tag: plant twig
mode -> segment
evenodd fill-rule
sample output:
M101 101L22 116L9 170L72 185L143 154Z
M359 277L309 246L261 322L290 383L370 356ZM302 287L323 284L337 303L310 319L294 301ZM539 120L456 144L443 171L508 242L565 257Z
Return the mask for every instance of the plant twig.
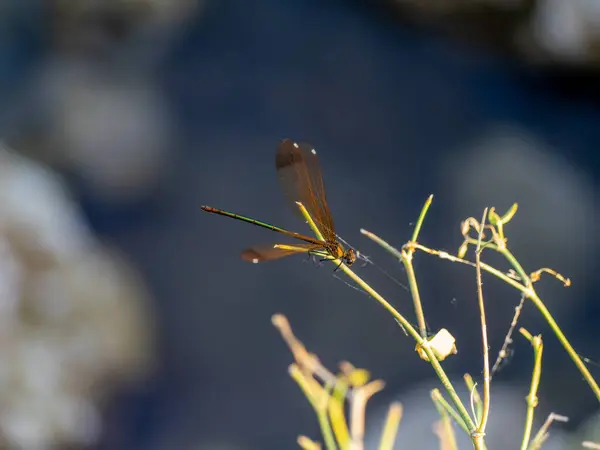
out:
M490 221L497 227L497 231L492 227L493 242L486 244L486 248L491 248L504 256L518 276L520 282L490 266L481 262L481 269L493 274L508 284L514 287L523 293L525 297L532 301L544 318L592 390L598 401L600 402L600 388L582 360L572 346L535 290L532 279L527 274L519 262L506 246L506 239L504 235L503 227L514 215L517 209L515 203L508 213L501 217L490 209ZM452 256L445 252L430 249L419 244L411 243L415 248L452 261L474 266L475 264L462 258L468 244L476 245L477 240L468 236L468 232L471 227L478 229L476 219L469 218L463 225L462 231L465 238L465 241L459 250L459 257ZM570 280L546 269L539 269L543 272L551 273L567 285L570 285Z
M394 443L397 435L398 428L402 418L403 409L401 403L395 402L390 405L381 438L379 448L378 450L393 450Z
M350 419L351 441L349 450L363 450L364 446L365 420L366 412L366 406L369 399L376 393L380 391L384 388L385 384L382 380L375 380L365 385L357 388L353 390L350 399Z
M526 298L523 293L519 304L515 309L515 313L511 322L511 324L502 346L501 350L499 351L498 356L492 368L491 377L493 377L496 372L500 367L500 365L504 359L508 357L508 347L513 343L512 336L513 332L517 325L519 316L520 316L525 299Z
M431 393L431 397L440 416L440 420L435 422L433 428L434 433L437 435L440 441L440 450L457 450L458 448L454 431L452 427L450 410L445 406L443 397L442 397L438 390L433 390Z
M469 429L459 413L450 405L442 395L438 388L431 391L431 398L439 412L440 407L468 434L471 433Z
M409 245L424 252L452 262L468 265L475 268L476 264L461 257L454 256L447 252L433 249L417 243L410 243ZM520 283L501 271L485 263L481 262L481 268L485 271L493 275L522 292L527 293L527 288Z
M477 430L473 421L441 366L437 358L431 348L427 339L417 334L413 327L405 327L417 342L417 346L423 350L427 355L428 359L457 409L461 417L461 421L467 428L469 435ZM361 229L361 233L366 235L370 238L379 243L403 262L409 277L409 282L417 314L422 313L417 285L412 265L412 255L414 252L413 248L417 248L420 246L415 242L410 242L404 246L401 253L382 239L367 230ZM351 278L368 292L388 309L387 302L383 303L376 297L380 297L378 293L373 290L348 268L343 264L339 267ZM424 207L420 217L421 222L431 202L431 195ZM392 314L396 317L397 311L390 306ZM403 320L398 320L405 326L404 318L401 316ZM418 237L418 233L414 233L413 237ZM419 222L418 229L422 226Z
M321 445L318 443L313 441L309 438L302 435L298 437L297 442L300 447L304 450L321 450Z
M326 446L327 450L336 450L336 446L334 436L329 422L327 416L327 406L329 399L329 394L313 379L304 374L297 364L291 364L289 371L290 375L297 383L311 404L316 414ZM316 386L312 385L315 381Z
M288 320L283 314L276 314L272 316L272 323L279 331L282 337L288 346L299 366L300 366L319 377L324 383L332 385L336 384L336 379L334 375L329 372L320 362L316 355L309 353L304 346L294 335Z
M524 432L521 445L521 450L525 450L529 447L534 415L534 411L538 404L538 400L537 393L541 376L541 368L543 345L541 335L533 336L522 327L519 331L524 337L530 341L534 351L534 365L529 393L526 398L527 402L527 411Z
M480 312L483 350L483 405L481 418L478 425L477 432L478 438L482 439L485 434L489 413L490 405L490 376L489 351L485 310L482 285L481 262L481 245L488 209L485 207L479 230L478 240L475 254L476 256L476 271L477 285L478 301Z
M568 422L568 417L554 413L550 413L544 423L540 428L538 432L533 439L530 446L528 450L539 450L544 442L548 436L548 430L551 424L555 421L563 422L564 423Z
M474 414L476 418L477 422L480 422L482 416L483 404L475 383L474 382L470 374L466 373L463 377L467 388L471 393L472 402L474 405L475 412Z
M517 272L526 282L527 287L525 291L527 297L531 300L541 313L564 348L592 390L598 401L600 402L600 388L585 364L570 343L555 320L552 315L538 295L534 288L532 283L522 269L520 265L509 251L506 249L502 252L511 263Z
M570 278L565 277L556 271L550 268L543 268L531 273L530 278L533 283L538 282L544 272L553 276L560 281L563 282L564 286L567 287L571 286L571 282Z
M347 448L347 446L350 441L350 436L346 419L344 413L344 403L348 390L348 385L345 383L339 382L334 386L332 398L329 403L329 407L328 409L330 421L338 444L340 448Z
M316 356L308 352L304 346L294 335L286 317L281 314L275 314L272 318L272 322L277 328L290 349L296 362L290 366L289 371L290 375L299 386L312 406L317 416L325 444L327 450L336 450L336 444L333 431L328 418L329 405L331 397L330 392L336 385L337 381L336 377L323 367ZM326 387L324 389L312 376L317 376L324 382Z
M409 287L414 306L416 316L420 334L423 339L427 339L427 328L424 314L412 261L415 249L409 245L399 251L374 234L362 229L361 233L366 235L390 252L402 262L406 271L409 282ZM429 195L421 211L411 238L410 243L416 243L425 218L433 199L433 195Z
M426 215L432 202L433 198L433 194L428 196L428 197L422 209L418 219L415 226L411 240L411 242L417 242L420 231Z

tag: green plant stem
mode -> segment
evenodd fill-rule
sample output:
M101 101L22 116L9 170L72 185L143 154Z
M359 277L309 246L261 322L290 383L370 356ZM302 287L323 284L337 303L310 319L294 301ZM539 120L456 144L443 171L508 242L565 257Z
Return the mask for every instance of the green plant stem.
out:
M421 211L418 219L415 226L411 240L413 242L417 242L420 231L426 215L432 202L433 198L433 193L427 199Z
M423 338L404 316L399 313L394 307L357 275L345 264L335 259L330 261L337 266L350 278L355 282L372 297L380 303L397 321L403 325L405 329L415 340L428 356L429 361L441 382L451 398L471 435L475 432L476 428L474 423L436 357L427 340ZM318 237L322 235L308 212L301 202L297 202L299 209L315 233ZM424 213L422 211L419 221L418 229L424 217ZM431 195L424 208L425 211L431 201ZM478 448L483 448L476 444L474 439L474 445ZM412 267L410 260L409 263Z
M529 394L526 399L527 401L527 409L526 418L522 442L521 445L521 450L527 450L530 442L535 408L538 404L537 393L539 386L541 375L541 367L543 348L543 344L540 336L533 336L525 330L521 328L520 332L530 341L534 351L534 365Z
M445 373L436 357L431 357L432 352L428 345L423 347L427 354L434 369L458 410L461 417L468 429L473 441L475 448L484 448L482 437L474 435L476 427L459 397ZM418 319L420 314L423 321L423 326L422 330L426 330L423 311L421 306L419 290L412 262L413 251L402 251L402 256L401 260L406 270L409 281L409 285ZM427 342L426 333L423 342ZM423 215L422 213L419 220L422 220ZM427 203L424 210L428 205Z
M506 283L520 291L529 299L531 300L541 313L573 361L592 390L598 401L600 402L600 388L589 371L560 328L543 302L539 297L534 289L530 279L516 259L508 249L499 249L492 245L487 246L500 252L510 263L526 285L524 285L513 279L497 269L482 262L480 267L485 271L492 274ZM474 263L442 251L432 249L417 243L409 244L414 248L439 257L441 258L475 267Z
M450 406L445 401L437 389L436 389L431 392L431 397L438 412L441 417L441 425L443 426L446 433L445 435L440 435L441 448L451 450L458 450L455 433L452 427L448 409Z
M435 250L418 243L407 244L416 249L432 255L437 256L441 259L445 259L454 262L471 266L475 269L476 264L470 261L455 256L443 251ZM481 261L481 268L485 271L495 276L511 286L527 294L527 289L522 284L508 276L501 271Z
M329 401L328 410L329 417L332 429L339 447L343 449L346 448L350 440L350 437L346 420L344 413L344 401L349 387L344 383L338 381L333 390L332 394L333 394Z
M432 366L438 377L454 403L462 419L471 433L475 430L475 425L461 401L427 341L422 338L414 327L390 304L374 290L363 280L344 264L340 264L340 269L370 295L375 299L399 321L423 349L427 355ZM332 262L337 265L337 261Z
M417 320L422 339L427 339L427 331L424 313L416 280L416 276L412 265L412 261L414 250L410 249L406 251L401 252L401 260L407 272L411 292ZM411 240L411 242L417 242L425 217L433 200L433 195L430 195L423 206L415 226Z
M482 414L479 421L477 432L481 434L485 434L490 408L490 378L489 351L486 320L485 309L483 294L481 266L481 254L482 250L481 246L484 227L486 221L488 209L485 208L480 226L476 251L476 271L477 285L478 301L480 312L481 327L482 335L483 357L483 403Z
M597 399L600 403L600 388L585 364L572 346L543 302L536 293L530 278L525 272L522 267L511 252L506 248L498 250L509 262L521 278L525 284L520 290L531 300L541 313L571 358L594 393Z
M326 410L321 410L316 410L317 416L320 426L324 440L326 449L329 450L335 450L337 449L331 427L330 423L329 423Z
M463 376L467 389L471 392L472 400L475 406L475 410L474 414L477 422L480 422L482 416L483 404L481 398L479 394L476 386L471 375L467 373Z
M568 417L554 413L550 413L547 418L531 441L528 450L539 450L548 436L548 430L554 421L562 422L564 423L568 422ZM598 446L598 450L600 450L600 446ZM581 444L585 447L585 445Z
M394 444L397 434L398 429L402 416L402 407L399 403L393 402L390 406L382 434L379 446L379 450L393 450Z
M323 391L324 398L316 398L311 389L304 375L297 366L293 365L290 370L290 374L299 386L315 411L321 430L325 444L326 450L337 450L335 439L328 418L328 413L329 392L330 388Z
M596 396L596 398L600 403L600 388L585 364L572 346L560 328L543 302L532 287L529 297L540 311L563 346L569 355Z
M443 415L442 410L452 417L455 422L465 431L468 435L470 432L466 424L458 413L446 400L439 391L438 389L433 389L431 393L431 397L440 415Z
M420 334L423 339L427 339L427 330L426 323L415 274L412 264L412 260L414 253L414 248L408 246L404 251L399 251L378 236L361 228L361 233L366 235L392 254L402 262L407 273L409 281L409 286L412 298ZM425 218L433 199L433 195L430 195L423 206L413 232L410 243L416 243Z
M427 337L427 330L426 323L419 292L416 277L412 263L412 254L407 252L402 252L402 256L401 260L406 271L409 282L409 287L413 301L413 303L421 337L425 340Z

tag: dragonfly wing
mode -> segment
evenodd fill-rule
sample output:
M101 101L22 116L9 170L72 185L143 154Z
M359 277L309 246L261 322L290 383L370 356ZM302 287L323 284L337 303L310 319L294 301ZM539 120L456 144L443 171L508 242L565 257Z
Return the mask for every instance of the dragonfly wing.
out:
M303 253L307 253L312 250L322 249L324 247L311 244L297 244L293 244L294 249L287 249L275 248L272 244L252 247L243 251L241 255L242 259L246 261L256 263L269 261L296 254Z
M285 194L297 213L299 212L295 202L299 201L303 204L320 230L326 241L336 241L335 229L331 213L328 206L319 160L314 148L309 144L303 143L298 144L286 138L279 145L276 156L276 167L279 179Z

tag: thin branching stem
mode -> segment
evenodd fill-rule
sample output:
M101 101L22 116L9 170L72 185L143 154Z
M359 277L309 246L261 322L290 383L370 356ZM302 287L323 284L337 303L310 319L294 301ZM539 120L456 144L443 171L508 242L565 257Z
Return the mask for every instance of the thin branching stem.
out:
M489 376L493 377L496 372L501 366L503 360L508 357L509 353L509 347L512 343L512 335L517 325L522 309L524 303L526 298L522 293L520 303L515 308L515 313L512 320L501 349L498 354L498 356L492 368L491 375Z
M486 318L482 284L481 261L481 254L482 250L481 246L484 228L487 216L488 209L485 208L479 230L478 241L475 254L476 260L476 272L477 284L478 302L480 311L483 353L483 406L482 413L477 430L479 435L484 436L489 414L490 404L490 375L489 352Z
M498 250L505 257L516 271L526 285L524 292L529 299L531 300L541 313L552 330L569 355L594 393L597 399L600 403L600 388L585 364L572 346L547 308L536 292L530 279L512 253L506 248Z
M412 263L412 254L404 252L401 260L406 271L409 283L409 287L414 307L420 334L423 339L427 339L427 330L425 318L415 273Z
M549 434L548 430L552 423L556 421L560 422L565 423L569 420L567 416L561 415L551 412L546 419L544 423L540 428L532 440L528 450L539 450L547 438ZM600 450L600 445L598 449Z
M418 219L415 226L411 240L413 242L417 242L420 231L426 215L432 202L433 198L433 193L427 199L421 211Z
M440 440L440 450L458 450L458 446L456 441L456 437L452 425L448 411L444 406L442 397L438 390L431 391L431 397L441 419L434 426L434 431L438 436Z
M405 329L414 339L427 355L432 366L438 377L447 391L467 427L471 432L475 431L475 425L451 383L426 339L423 339L419 333L405 317L401 314L386 300L360 277L351 270L347 265L336 260L331 261L358 285L382 305ZM300 210L315 233L318 233L318 229L307 210L301 203L297 202Z
M291 376L297 383L311 404L317 416L325 444L326 450L337 450L335 440L327 414L327 405L329 398L329 394L323 390L316 391L320 394L317 395L314 389L311 388L309 381L298 365L292 364L289 371Z
M467 388L471 393L472 404L474 405L474 415L478 424L481 420L483 407L483 403L477 389L476 382L475 384L471 375L467 373L463 377Z
M543 345L541 336L533 336L522 327L519 331L525 338L529 340L533 348L534 354L534 367L532 373L532 377L529 394L526 399L527 401L527 409L525 425L521 446L521 450L527 450L529 447L534 416L534 411L538 404L538 400L537 393L539 386L541 375L542 366L541 365L542 361Z
M450 417L469 435L470 431L466 424L462 419L458 412L452 407L442 395L438 388L431 391L431 397L437 409L443 408Z
M376 393L382 390L384 386L384 382L381 380L375 380L363 386L358 387L353 390L351 397L350 415L351 417L351 441L350 450L364 450L364 440L366 415L366 406L369 399Z
M524 284L518 282L499 270L482 262L481 269L492 274L506 283L522 292L526 297L531 300L538 309L557 337L561 344L565 349L588 384L599 402L600 402L600 388L585 364L571 345L562 331L543 302L537 294L529 278L511 252L507 249L496 249L506 257L518 274ZM410 243L414 248L450 261L468 265L475 267L475 264L470 261L451 255L446 252L432 249L417 243ZM493 245L489 245L486 247L495 249Z
M428 356L429 360L457 409L460 416L470 435L476 432L476 426L445 373L426 339L420 336L415 336L416 331L412 326L407 328L408 332L412 335ZM395 249L386 242L372 233L362 229L361 232L379 243L403 262L408 276L411 293L417 311L422 311L418 287L412 264L412 256L417 245L414 241L404 246L402 253ZM342 263L341 269L366 291L379 301L387 309L388 302L383 303L378 297L381 297L361 279ZM431 203L432 197L430 196L426 202L420 215L413 238L418 238L418 234L425 216L425 214ZM474 445L478 448L483 448L483 441L476 443L474 439ZM397 312L394 308L390 306L392 314L396 317ZM404 325L403 321L399 321Z

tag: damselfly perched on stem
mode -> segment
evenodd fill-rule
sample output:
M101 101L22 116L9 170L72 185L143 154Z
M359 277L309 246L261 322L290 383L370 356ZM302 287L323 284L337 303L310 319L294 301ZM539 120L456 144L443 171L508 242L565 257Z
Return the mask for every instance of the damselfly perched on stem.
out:
M325 190L320 165L316 152L313 147L305 143L299 144L285 138L280 144L276 154L275 163L278 176L287 197L294 205L298 202L303 204L322 235L323 239L314 238L280 228L273 225L250 218L208 206L201 207L204 211L229 217L259 226L305 242L292 245L277 245L255 246L243 251L241 255L244 260L256 263L277 259L294 254L303 253L315 254L324 256L328 259L339 260L350 267L357 259L357 252L351 248L346 250L340 243L334 227L333 219L327 203Z

